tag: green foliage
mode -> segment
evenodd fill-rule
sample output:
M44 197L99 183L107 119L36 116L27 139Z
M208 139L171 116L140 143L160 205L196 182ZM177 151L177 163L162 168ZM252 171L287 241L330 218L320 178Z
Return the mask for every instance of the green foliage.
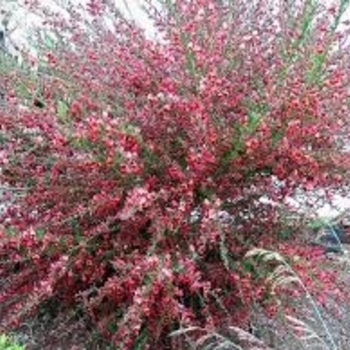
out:
M0 336L0 350L24 350L25 348L16 342L10 337L3 334L1 335Z
M308 224L308 228L313 231L317 231L323 228L325 228L333 225L332 224L331 220L324 218L319 217L313 220Z

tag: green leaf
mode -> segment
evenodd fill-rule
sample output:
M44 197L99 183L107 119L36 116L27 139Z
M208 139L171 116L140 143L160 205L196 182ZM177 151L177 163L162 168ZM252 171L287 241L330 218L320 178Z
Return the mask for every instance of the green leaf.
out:
M63 122L67 120L68 111L69 109L68 105L64 102L62 101L58 101L57 106L57 115L59 120Z
M41 38L45 47L46 48L50 50L54 50L56 47L56 41L51 37L47 31L42 31L41 34Z
M277 130L273 130L275 131L272 131L271 138L271 144L272 146L276 146L277 143L283 138L284 134L283 132Z
M6 346L7 342L7 337L5 335L1 335L0 338L0 349L2 349Z
M40 239L42 239L45 235L45 230L43 229L39 229L35 230L36 237Z
M319 81L323 72L322 71L322 67L326 57L326 52L319 54L314 54L310 59L312 62L312 67L310 71L307 75L307 80L308 84L317 84Z
M144 348L148 338L147 328L144 326L143 326L133 346L133 349L136 350L141 350Z
M255 132L261 120L261 115L258 113L254 111L250 111L248 114L248 128L249 132Z

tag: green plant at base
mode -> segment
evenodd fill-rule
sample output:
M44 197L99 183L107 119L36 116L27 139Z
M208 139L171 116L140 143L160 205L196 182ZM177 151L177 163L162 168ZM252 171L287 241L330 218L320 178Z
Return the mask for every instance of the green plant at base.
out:
M1 335L0 336L0 350L22 350L26 349L24 347L20 345L8 336L3 334Z

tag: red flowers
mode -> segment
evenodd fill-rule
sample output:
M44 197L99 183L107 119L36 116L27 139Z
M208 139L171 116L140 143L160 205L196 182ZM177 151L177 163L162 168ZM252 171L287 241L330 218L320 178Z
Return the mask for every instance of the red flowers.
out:
M72 116L73 117L77 119L82 116L83 109L82 105L77 101L73 101L70 107L70 112Z
M134 23L117 16L111 23L107 15L116 12L111 2L95 0L88 2L86 10L93 20L88 27L79 7L68 8L69 16L47 17L47 28L61 34L63 42L54 53L42 46L39 57L48 58L39 64L45 88L45 108L39 110L27 102L33 98L17 86L35 86L36 81L18 68L16 75L1 69L0 81L11 98L7 109L0 109L1 131L0 182L10 186L24 188L2 220L4 232L0 244L0 278L8 278L10 285L0 292L2 325L6 326L26 315L12 310L33 310L47 299L56 298L69 307L81 301L80 295L85 295L83 305L102 333L118 346L123 339L126 349L142 343L160 349L169 347L168 333L183 323L210 327L239 321L242 303L250 303L254 297L264 300L266 291L263 285L254 286L253 276L245 276L240 262L244 252L252 246L277 246L284 223L280 207L262 203L260 197L279 200L301 189L327 188L330 192L340 189L349 175L349 155L346 146L350 126L348 112L350 63L346 46L327 51L336 36L324 34L325 25L312 24L306 33L300 32L303 7L296 6L288 12L280 8L274 18L266 2L233 1L230 6L209 0L175 1L172 7L159 9L148 4L149 12L162 35L162 40L150 40ZM323 273L318 277L329 286L332 280ZM316 12L327 23L330 12ZM13 100L29 108L25 111L12 104ZM229 312L224 313L216 297ZM218 214L225 210L227 221ZM292 249L286 249L286 254L296 254ZM36 11L44 10L37 2ZM286 29L286 22L296 24Z

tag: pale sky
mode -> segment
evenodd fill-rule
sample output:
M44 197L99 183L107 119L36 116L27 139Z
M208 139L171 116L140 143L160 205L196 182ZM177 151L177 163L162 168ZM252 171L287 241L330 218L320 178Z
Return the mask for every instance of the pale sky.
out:
M24 0L0 0L0 11L10 11L14 14L10 18L9 30L14 29L11 35L11 37L19 47L25 46L26 40L25 38L29 28L34 25L37 26L41 24L41 19L33 14L28 12L21 6ZM126 17L134 19L140 26L146 30L146 34L151 36L154 35L154 31L152 23L145 12L141 9L142 0L114 0L117 5ZM56 4L65 0L45 0L45 5L49 5L54 9L60 10L60 7ZM87 0L72 0L76 3L83 3ZM0 23L6 15L0 13Z

